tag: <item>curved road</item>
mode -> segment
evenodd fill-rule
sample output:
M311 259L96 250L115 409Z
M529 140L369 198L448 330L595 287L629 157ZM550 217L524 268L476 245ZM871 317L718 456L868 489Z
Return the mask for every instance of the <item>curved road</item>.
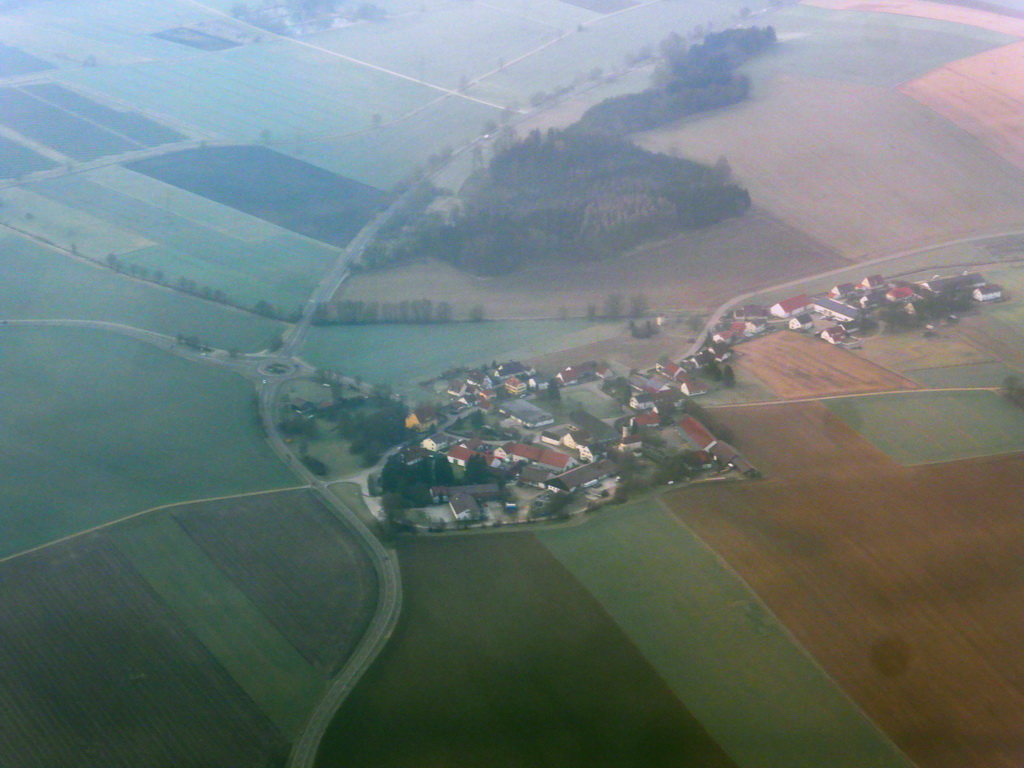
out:
M336 510L364 547L375 567L380 587L377 609L368 629L343 669L330 683L327 692L315 708L295 742L288 763L289 768L310 768L314 761L321 738L341 704L390 638L402 607L401 577L396 555L386 549L355 513L330 492L327 483L316 477L291 453L277 429L274 411L282 384L291 379L308 374L311 367L294 357L304 341L318 305L332 295L349 274L349 267L388 219L400 210L408 198L404 195L362 229L322 279L304 308L302 318L288 335L281 351L275 355L247 355L231 358L221 349L207 354L180 344L171 336L114 322L90 320L54 319L0 320L0 329L6 326L37 327L77 327L118 333L155 346L187 359L217 366L257 380L259 415L272 448L282 461L307 482L326 504ZM759 294L792 287L857 268L865 269L909 255L951 245L971 243L1024 233L1020 228L996 233L958 239L898 253L768 287L738 296L724 303L711 314L688 354L697 351L711 329L730 308ZM288 365L287 372L277 376L262 372L272 362Z

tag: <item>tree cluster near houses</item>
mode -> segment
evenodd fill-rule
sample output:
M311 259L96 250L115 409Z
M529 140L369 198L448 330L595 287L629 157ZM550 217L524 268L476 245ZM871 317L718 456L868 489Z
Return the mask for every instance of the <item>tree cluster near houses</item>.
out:
M474 274L491 275L513 272L531 264L601 259L621 253L643 242L667 236L684 229L700 228L743 213L750 205L749 193L724 176L722 169L646 151L618 137L581 132L551 130L545 133L535 131L497 152L487 167L476 172L462 188L463 209L450 217L424 211L398 231L384 237L363 255L367 266L434 257Z
M672 33L659 44L660 62L653 76L651 87L642 92L610 98L590 108L571 129L579 131L598 132L620 135L656 128L686 116L737 103L746 99L750 91L750 79L734 70L751 57L775 44L777 36L773 27L732 29L708 34L701 43L689 46L681 36Z

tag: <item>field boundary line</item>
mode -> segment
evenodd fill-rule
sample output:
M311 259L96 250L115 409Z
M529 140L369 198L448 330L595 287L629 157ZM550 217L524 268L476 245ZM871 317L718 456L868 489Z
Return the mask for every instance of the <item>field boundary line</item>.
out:
M267 494L309 489L311 485L306 485L240 493L221 496L202 498L164 504L142 510L89 528L0 558L0 564L4 563L95 532L159 511L176 507L200 503L233 499Z
M258 31L262 35L267 34L272 35L275 39L284 41L320 52L336 58L441 92L449 96L453 96L501 110L502 106L432 83L353 57L299 39L286 36L261 28L235 17L228 13L206 5L196 0L183 0L213 14L227 18L237 23Z
M966 387L932 388L922 387L915 389L902 389L855 393L826 395L786 399L778 399L753 402L712 405L704 406L708 410L718 410L732 408L745 408L772 405L805 403L836 399L869 397L880 395L891 395L898 394L907 395L929 393L958 392L974 392L978 391L999 392L1001 387Z
M662 493L652 497L661 510L677 525L683 528L730 574L739 581L756 602L772 619L784 635L798 650L825 678L867 723L871 725L884 741L890 745L896 754L904 758L908 766L914 767L918 766L896 743L887 731L882 728L851 696L792 632L788 626L766 603L761 596L734 567L678 515L672 512L662 500Z

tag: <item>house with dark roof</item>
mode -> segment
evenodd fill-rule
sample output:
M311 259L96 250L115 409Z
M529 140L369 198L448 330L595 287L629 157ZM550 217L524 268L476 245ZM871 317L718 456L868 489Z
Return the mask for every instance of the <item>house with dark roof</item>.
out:
M528 465L523 468L518 477L519 482L533 487L542 488L546 488L548 481L556 475L550 470L544 467L535 465Z
M813 327L814 323L810 313L802 313L791 318L788 325L789 329L796 331L800 331L807 330Z
M879 274L866 276L858 285L858 288L865 290L875 289L885 285L885 279Z
M960 275L941 277L934 277L919 284L934 294L952 294L964 290L969 291L986 283L985 278L979 273L964 273Z
M975 301L982 302L995 301L1001 299L1003 295L1003 290L1001 286L995 284L988 283L974 288L972 292L972 297Z
M560 492L571 492L581 488L589 487L615 474L618 470L617 465L609 459L604 459L594 463L585 465L552 478L548 482L548 488L553 491Z
M830 298L838 300L843 298L848 295L856 292L857 286L852 283L847 282L838 284L830 289L828 295Z
M406 428L418 431L425 431L438 424L438 418L434 407L430 405L420 405L407 415L405 423Z
M840 326L831 326L821 332L820 337L828 343L835 345L845 342L849 338L846 330Z
M826 317L843 322L852 322L858 320L860 316L860 311L859 309L830 298L819 298L814 300L812 306L813 310Z
M575 436L582 432L586 433L588 444L608 444L617 439L618 433L615 428L582 409L573 410L569 415L571 423L570 429Z

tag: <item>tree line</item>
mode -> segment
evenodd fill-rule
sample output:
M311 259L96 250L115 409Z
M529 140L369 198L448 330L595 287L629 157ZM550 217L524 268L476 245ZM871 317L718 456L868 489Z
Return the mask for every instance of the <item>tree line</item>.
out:
M654 73L651 87L639 93L609 98L589 109L571 129L586 132L604 132L617 135L656 128L689 115L737 103L746 99L750 91L750 79L734 70L746 60L776 43L774 27L734 29L708 34L701 43L689 47L679 34L669 35L659 46L661 63Z
M457 320L454 305L447 301L435 302L429 299L392 302L352 300L337 301L319 306L314 313L313 321L314 325L336 325L393 324L444 324ZM478 305L469 309L464 318L471 321L479 321L484 319L484 309Z

